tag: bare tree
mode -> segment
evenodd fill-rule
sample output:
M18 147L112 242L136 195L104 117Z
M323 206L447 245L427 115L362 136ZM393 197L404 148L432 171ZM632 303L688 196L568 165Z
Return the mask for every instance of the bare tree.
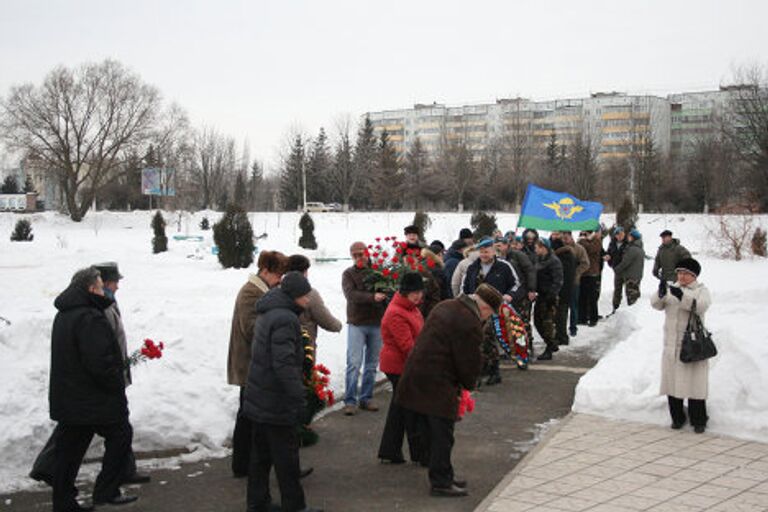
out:
M750 188L753 195L761 204L763 210L768 209L768 69L761 66L739 68L734 74L735 85L724 89L731 91L731 99L729 107L730 122L726 124L726 134L743 159L748 165L751 172Z
M194 134L191 168L190 171L198 191L199 204L202 209L207 209L215 206L224 209L228 200L228 181L237 168L234 139L223 135L213 128L205 127Z
M71 219L79 222L91 206L95 197L111 172L116 170L125 156L152 138L161 109L161 99L157 89L143 82L140 77L116 61L106 60L97 64L87 64L76 69L58 67L48 74L40 86L29 84L12 87L9 95L2 103L0 118L0 130L10 147L39 157L56 173Z

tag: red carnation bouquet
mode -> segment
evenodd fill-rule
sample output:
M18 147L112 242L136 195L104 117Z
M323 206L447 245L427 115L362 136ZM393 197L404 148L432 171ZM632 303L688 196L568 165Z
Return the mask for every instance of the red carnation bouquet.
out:
M313 366L310 376L310 380L307 383L307 387L313 390L316 398L326 406L332 406L335 402L334 392L329 388L330 380L330 370L322 364L318 364Z
M161 341L156 344L152 339L145 339L141 348L134 351L128 359L127 364L128 366L132 367L152 359L158 359L162 357L164 348L164 343Z
M462 419L465 414L473 412L475 405L475 401L472 397L470 392L466 389L462 389L459 401L457 413L458 418Z
M388 236L383 238L375 237L375 243L368 245L364 255L370 260L370 265L365 268L362 262L358 262L358 268L364 268L365 276L364 281L373 291L393 294L397 289L400 276L409 271L422 273L428 268L432 268L436 265L433 260L423 257L419 248L408 248L406 242L397 240L396 236Z

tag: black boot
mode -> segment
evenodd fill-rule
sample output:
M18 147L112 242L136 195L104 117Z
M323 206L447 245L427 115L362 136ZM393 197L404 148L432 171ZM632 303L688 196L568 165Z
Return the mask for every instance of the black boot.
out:
M497 361L491 365L490 374L485 383L487 386L498 384L502 382L502 379L500 373L499 362Z

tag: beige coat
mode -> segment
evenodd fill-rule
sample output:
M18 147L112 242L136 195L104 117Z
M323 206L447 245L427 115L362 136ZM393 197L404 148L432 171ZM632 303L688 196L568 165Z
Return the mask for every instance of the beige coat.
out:
M581 277L590 267L590 259L586 250L581 244L575 242L568 245L572 250L576 259L577 265L574 276L574 283L577 287L580 285Z
M256 302L269 291L268 285L259 277L255 274L251 274L248 280L240 290L237 296L232 320L228 358L228 384L244 387L246 385L248 373L251 361L251 348L253 336L253 328L258 315L255 308Z
M342 323L327 309L322 298L317 290L313 288L309 294L309 302L307 308L302 313L299 318L301 325L308 333L313 344L316 344L318 327L330 332L340 332L342 328Z
M693 301L695 298L697 311L703 322L705 314L711 303L710 291L701 283L696 281L686 287L681 287L683 291L683 299L679 301L671 293L667 293L663 298L659 298L658 294L654 293L651 300L652 308L665 311L664 338L664 345L662 357L660 394L681 398L706 399L708 394L708 372L709 364L707 360L698 362L688 363L681 362L679 358L682 338L686 328Z

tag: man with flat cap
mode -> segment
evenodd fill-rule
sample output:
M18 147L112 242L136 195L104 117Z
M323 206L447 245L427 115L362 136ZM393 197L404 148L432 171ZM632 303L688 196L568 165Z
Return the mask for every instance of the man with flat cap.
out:
M429 477L432 496L456 497L467 496L466 482L456 479L451 462L451 453L454 442L454 426L456 421L461 388L470 390L475 387L482 368L483 360L480 347L483 339L483 323L501 306L503 299L501 293L488 284L482 284L471 294L443 301L435 307L423 327L407 360L396 391L395 402L406 410L425 415L429 442Z
M103 292L105 297L113 302L102 311L117 339L124 365L123 376L127 388L131 383L131 373L128 364L127 341L120 311L117 304L115 295L119 287L119 282L123 277L116 262L104 262L92 266L100 273L103 284ZM59 430L55 429L44 447L34 462L30 477L38 481L42 481L51 484L54 468L54 452ZM151 479L149 475L138 473L134 453L131 447L125 462L124 474L121 483L127 484L148 483Z
M681 245L679 239L673 238L673 234L670 230L666 229L660 233L661 241L662 242L658 249L655 259L653 270L653 275L665 281L672 282L676 281L676 268L679 261L692 257L690 253L685 247Z

